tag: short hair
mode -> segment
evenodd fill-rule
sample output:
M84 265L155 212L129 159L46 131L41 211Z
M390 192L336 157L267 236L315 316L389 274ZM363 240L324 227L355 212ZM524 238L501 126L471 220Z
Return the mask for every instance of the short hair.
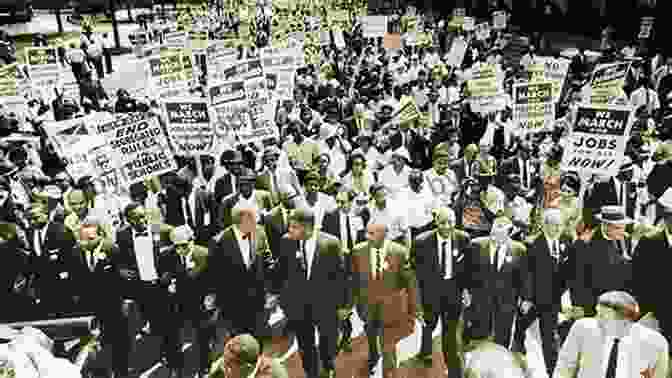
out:
M142 208L143 206L141 203L137 202L131 202L124 208L123 213L124 216L127 220L131 212L139 208Z
M289 221L295 222L303 225L311 227L315 226L316 218L314 212L310 209L306 207L302 207L296 209L292 211L289 217Z
M380 183L375 183L370 187L369 191L371 196L375 196L375 194L381 191L385 191L386 187L384 184Z
M635 298L625 291L608 291L598 297L598 304L612 309L625 318L634 321L638 319L639 315L639 306Z

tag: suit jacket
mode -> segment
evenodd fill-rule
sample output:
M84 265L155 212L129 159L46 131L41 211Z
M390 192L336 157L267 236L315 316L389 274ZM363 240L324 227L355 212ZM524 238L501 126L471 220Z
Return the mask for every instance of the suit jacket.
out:
M223 198L230 195L235 192L235 187L232 186L232 173L228 173L216 179L213 196L214 203L220 203Z
M488 237L480 237L472 240L466 260L466 271L471 272L471 279L468 288L478 290L486 295L498 296L503 303L516 306L518 297L530 298L532 290L528 279L527 268L527 249L524 244L516 241L511 241L499 271L495 270L491 262L490 251L492 239Z
M606 182L595 183L590 193L587 194L584 203L584 208L588 208L598 212L602 206L613 205L619 205L619 193L617 193L615 183L613 178L611 178Z
M352 251L353 291L353 298L356 303L376 304L380 303L393 314L399 313L399 296L405 288L408 295L407 307L401 310L408 310L408 313L415 313L417 300L415 286L415 274L411 267L408 248L398 243L391 241L386 242L386 256L385 261L387 266L383 265L383 276L374 279L371 270L371 242L359 243Z
M450 164L450 169L452 169L454 173L455 172L458 182L458 183L462 184L467 176L467 163L466 163L464 158L460 158ZM472 177L475 173L476 172L472 172ZM471 163L473 166L473 161Z
M411 167L423 170L431 168L431 155L429 149L429 142L415 132L410 130L409 136L410 136L405 145L410 155ZM402 146L403 139L400 132L399 132L392 135L390 139L390 147L392 152Z
M29 229L27 233L28 242L31 248L31 254L29 257L29 265L36 287L40 290L52 291L57 289L56 285L62 280L59 276L61 267L74 246L74 242L70 236L70 233L66 233L66 228L64 223L58 222L50 222L47 227L41 249L41 255L37 256L37 251L34 250L34 235L39 231L34 228Z
M343 243L347 243L347 235L341 235L341 230L340 215L339 209L335 211L327 212L324 216L322 226L322 231L335 236ZM350 219L351 226L356 227L357 224L361 224L362 228L358 230L351 230L351 235L353 246L356 244L365 240L365 229L363 228L365 225L364 220L361 216L350 214L351 221ZM359 217L359 220L355 219Z
M255 235L256 239L254 257L249 268L245 265L242 253L233 226L229 226L209 241L209 255L207 269L203 274L207 291L215 292L217 305L221 308L225 308L228 315L234 319L240 316L250 316L250 311L262 311L265 303L265 278L268 267L263 256L268 250L268 242L263 227L257 226ZM233 302L236 306L230 306Z
M232 225L232 210L238 202L240 194L238 193L234 193L222 199L217 212L218 215L215 222L215 230L218 232ZM255 190L253 194L259 211L265 210L268 211L273 208L273 201L270 193L262 190Z
M277 193L278 188L273 189L271 174L268 170L265 170L257 176L255 185L255 189L260 190L266 191L270 193L273 200L273 205L275 206L279 204L278 191ZM292 183L293 188L296 190L300 189L299 181L296 175L293 171L282 171L280 172L276 172L276 179L280 181L281 183L288 179L287 177L282 178L277 176L287 175L291 175L288 180Z
M448 282L444 282L439 259L439 250L437 232L435 229L421 234L414 240L413 249L415 256L415 263L418 280L422 294L423 305L439 305L443 293L454 301L455 305L459 303L460 294L465 285L467 271L465 271L465 263L464 259L470 240L469 234L460 230L455 230L451 238L452 244L452 251L447 251L448 257L452 259L452 269L454 278Z
M207 240L209 227L212 224L212 216L211 212L212 206L212 196L205 190L198 188L194 188L194 207L192 215L194 224L189 225L195 233L196 240ZM182 202L184 197L175 195L174 193L167 194L165 223L175 226L183 225L187 224L187 216L184 212ZM210 225L205 225L205 219L207 214L211 214Z
M280 242L282 238L288 231L288 224L284 219L282 215L282 206L277 206L272 209L270 213L266 214L262 217L262 224L264 225L266 234L268 237L269 243L271 250L276 252L279 251ZM285 209L287 216L288 217L291 210L289 209Z
M117 231L116 244L111 255L113 265L119 273L124 269L135 271L138 275L139 280L139 272L137 263L132 230L131 226L127 225L121 228ZM166 255L161 253L163 247L168 245L169 241L166 236L167 230L160 230L155 227L148 228L153 241L153 250L155 265L159 278L165 277L171 272L176 271L172 260L163 258Z
M592 239L587 241L577 240L572 247L571 255L575 257L573 267L573 278L570 282L570 289L572 301L575 305L593 308L597 301L598 296L607 291L614 290L627 290L630 285L632 272L631 264L624 258L621 252L615 247L611 241L606 240L598 227L594 232Z
M523 182L522 172L519 158L517 155L506 159L501 162L500 167L498 171L499 175L499 180L500 188L506 181L506 175L512 174L521 175L521 182ZM529 173L530 179L529 184L530 188L534 188L535 181L535 176L537 176L539 172L539 162L535 159L530 158L527 160L531 160L531 168Z
M300 256L298 254L298 242L289 239L285 236L281 240L279 255L279 272L284 277L281 296L285 312L290 320L299 320L303 318L305 304L311 304L314 311L331 317L337 309L347 307L350 302L350 297L345 265L340 243L334 236L320 231L316 236L316 245L309 280L301 270Z
M557 305L559 310L561 297L564 291L567 287L567 276L570 265L569 247L571 246L571 239L561 237L559 241L560 243L561 254L559 262L556 262L550 251L548 240L545 235L541 235L530 244L527 255L528 279L531 283L532 293L532 298L524 298L539 306Z
M632 261L632 279L631 284L632 294L636 297L640 307L640 311L643 315L652 311L660 323L661 331L668 341L672 340L672 309L664 296L660 294L661 285L660 278L655 272L660 271L660 267L667 266L672 266L672 248L667 242L665 233L663 229L658 229L652 233L643 237L637 246Z
M596 318L585 318L576 321L572 327L559 353L553 378L591 378L604 376L603 367L607 363L603 360L609 358L609 353L604 353L607 340L603 330ZM653 378L666 378L668 374L668 360L669 346L666 340L657 332L635 322L628 334L619 345L619 351L623 348L625 353L619 353L619 359L624 358L628 362L617 366L617 376L628 377L640 377L642 371L650 368L654 371ZM619 369L626 369L625 374L620 375Z

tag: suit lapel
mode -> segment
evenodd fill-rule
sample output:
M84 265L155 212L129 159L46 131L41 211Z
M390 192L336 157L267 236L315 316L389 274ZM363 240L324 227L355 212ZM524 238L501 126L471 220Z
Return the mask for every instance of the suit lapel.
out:
M313 258L310 270L310 281L315 275L315 270L318 265L318 260L320 259L321 245L320 241L319 234L318 235L315 239L315 249L313 252Z
M240 266L245 270L247 270L245 263L244 257L243 257L239 242L235 232L232 228L227 231L230 234L225 237L225 240L230 240L231 246L231 251L233 251L234 258L235 258Z
M436 231L433 231L431 237L426 241L431 244L427 245L427 250L430 251L432 264L434 268L437 272L441 272L440 271L441 266L438 254L440 253L438 246L438 237Z

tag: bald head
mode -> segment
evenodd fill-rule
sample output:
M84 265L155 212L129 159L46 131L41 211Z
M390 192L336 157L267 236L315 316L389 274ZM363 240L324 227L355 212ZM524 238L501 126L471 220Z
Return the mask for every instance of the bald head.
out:
M387 228L385 224L378 224L372 223L367 226L367 237L369 241L377 242L381 242L385 239Z

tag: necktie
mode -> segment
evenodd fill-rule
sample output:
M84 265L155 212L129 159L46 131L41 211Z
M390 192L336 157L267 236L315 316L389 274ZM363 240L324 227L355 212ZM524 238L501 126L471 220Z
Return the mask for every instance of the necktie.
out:
M271 172L271 187L272 185L271 191L273 192L277 192L278 190L278 184L277 177L275 172Z
M93 252L89 251L85 252L86 257L88 266L90 271L93 271L94 267L94 263Z
M523 185L524 188L529 188L528 175L529 168L528 166L528 162L526 161L522 161L522 167L523 171L522 175Z
M499 271L499 256L501 252L500 249L501 249L499 245L496 244L495 246L494 263L494 269L495 271Z
M306 250L305 245L305 241L300 241L300 247L303 260L304 271L303 272L307 280L308 276L308 264Z
M352 250L353 246L353 242L351 232L351 227L350 216L348 215L347 214L345 220L346 224L346 228L347 246L348 250Z
M188 197L184 198L185 218L186 224L188 225L193 229L195 228L193 216L191 207L189 202Z
M242 240L248 244L247 264L246 264L248 268L251 266L253 257L252 240L251 241L250 233L246 233L242 234Z
M617 338L615 338L609 357L607 369L605 377L608 378L616 378L616 373L618 353L618 345L620 340Z
M446 257L447 259L446 253L448 241L443 241L441 245L440 262L441 270L441 274L442 278L445 277L446 273Z
M376 259L375 270L374 279L377 278L380 274L382 270L381 268L382 263L381 262L381 253L380 248L377 248L374 250L375 254L375 261Z

